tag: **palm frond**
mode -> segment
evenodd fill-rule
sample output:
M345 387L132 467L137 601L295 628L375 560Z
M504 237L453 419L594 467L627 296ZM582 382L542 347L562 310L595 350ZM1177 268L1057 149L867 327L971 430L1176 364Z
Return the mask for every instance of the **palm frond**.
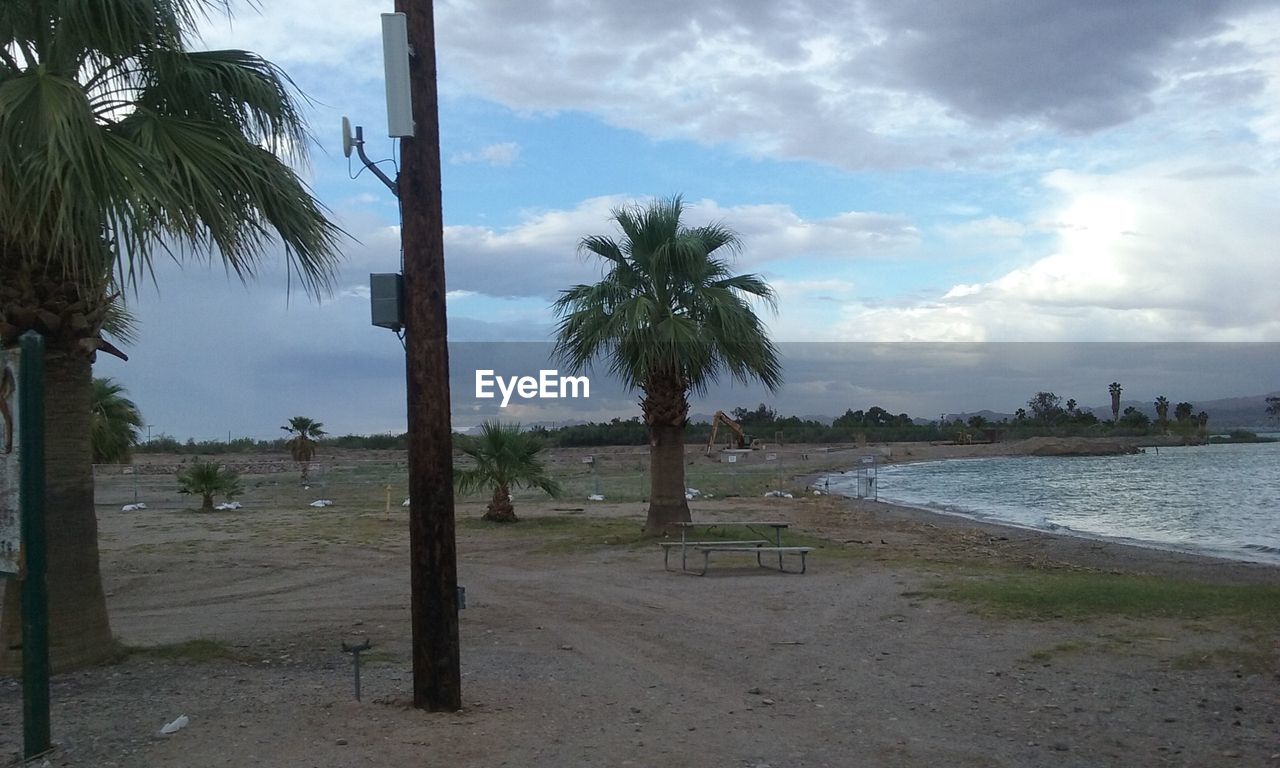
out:
M691 228L680 225L684 201L678 196L652 202L646 206L630 205L614 209L614 220L624 237L621 242L599 235L582 239L579 249L603 257L609 270L602 280L592 285L577 285L563 291L552 306L557 318L555 355L568 367L578 372L596 359L608 359L610 371L631 388L645 387L653 375L674 376L699 393L723 375L745 383L756 379L773 391L781 385L782 373L777 351L751 304L757 300L776 311L774 291L759 275L734 275L728 262L742 248L739 236L720 223Z
M523 431L520 424L487 421L482 424L480 435L460 437L458 444L459 449L474 462L474 466L454 468L455 487L459 494L466 495L500 486L511 487L538 488L554 497L561 495L561 486L548 473L539 456L544 448L535 436Z
M151 273L151 260L157 252L223 262L231 272L245 279L282 248L291 278L316 297L331 290L343 235L292 168L304 160L306 131L298 105L302 97L284 72L259 56L245 51L192 51L187 48L201 18L230 7L225 0L30 0L0 3L0 227L10 251L22 254L30 271L77 283L87 291L101 288L103 246L111 248L116 283L128 286Z

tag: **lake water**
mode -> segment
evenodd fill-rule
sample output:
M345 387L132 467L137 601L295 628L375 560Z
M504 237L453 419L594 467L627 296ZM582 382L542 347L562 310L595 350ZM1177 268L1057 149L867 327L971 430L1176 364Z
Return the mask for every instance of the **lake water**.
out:
M878 480L880 500L1044 530L1121 539L1155 547L1207 553L1230 558L1280 564L1280 443L1164 447L1138 455L1106 457L1008 457L941 461L880 467ZM831 491L855 495L856 476L831 476Z

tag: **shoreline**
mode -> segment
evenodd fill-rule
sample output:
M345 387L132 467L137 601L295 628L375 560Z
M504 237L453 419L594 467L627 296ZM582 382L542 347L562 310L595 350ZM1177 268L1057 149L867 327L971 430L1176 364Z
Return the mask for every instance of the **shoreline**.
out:
M1233 557L1226 553L1207 549L1181 548L1174 544L1102 535L1065 528L1053 530L1006 520L980 517L972 513L937 509L900 502L862 499L827 490L821 482L826 478L856 469L811 473L798 478L807 490L818 490L837 499L846 506L888 521L924 524L952 530L964 528L983 532L999 541L1040 541L1047 556L1090 567L1217 581L1259 583L1280 583L1280 562ZM868 446L869 452L883 452L886 466L967 459L987 459L1034 455L1017 443L966 446L901 443ZM1070 446L1064 456L1077 455L1078 446Z
M868 517L873 523L917 525L957 534L977 533L986 537L985 544L1008 550L1014 558L1025 557L1030 553L1048 562L1089 569L1222 583L1280 584L1280 564L1233 559L1205 553L1159 548L1129 541L1064 533L990 521L888 502L833 496L842 506Z

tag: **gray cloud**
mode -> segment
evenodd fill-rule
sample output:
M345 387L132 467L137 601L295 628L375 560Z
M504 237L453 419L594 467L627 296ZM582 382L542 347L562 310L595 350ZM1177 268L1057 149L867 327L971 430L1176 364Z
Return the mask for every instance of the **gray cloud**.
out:
M1238 3L1170 3L1157 0L1117 3L1106 0L1064 3L1053 0L986 0L982 2L942 3L909 0L878 4L876 14L889 36L884 45L863 54L856 66L874 61L884 81L910 89L920 89L966 116L985 121L1024 118L1043 121L1067 131L1089 131L1121 123L1151 108L1151 93L1161 81L1158 71L1166 54L1180 39L1207 37L1224 29L1224 20Z
M1204 78L1215 99L1225 104L1256 96L1266 76L1247 67L1259 54L1240 44L1212 40L1257 2L1192 3L1029 0L988 0L960 3L908 1L751 3L643 4L610 0L566 6L549 0L517 4L454 1L441 6L441 45L448 74L460 86L522 110L586 109L613 123L655 135L728 143L775 156L817 159L847 167L956 162L1000 149L1027 127L1044 126L1066 133L1089 132L1129 121L1155 108L1169 77Z

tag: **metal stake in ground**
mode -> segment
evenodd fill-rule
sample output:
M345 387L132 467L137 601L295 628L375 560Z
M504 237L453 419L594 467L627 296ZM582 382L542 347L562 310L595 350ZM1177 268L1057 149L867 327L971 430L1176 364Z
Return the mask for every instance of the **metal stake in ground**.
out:
M25 563L22 586L22 614L24 721L24 758L30 759L49 750L51 745L49 675L49 622L47 582L47 532L46 523L44 377L44 338L35 332L27 332L22 336L18 391L19 402L20 498L22 517L23 556Z
M354 696L357 702L361 700L360 654L372 648L370 641L366 638L363 643L356 645L349 645L342 642L342 651L351 654L353 658L354 690Z

